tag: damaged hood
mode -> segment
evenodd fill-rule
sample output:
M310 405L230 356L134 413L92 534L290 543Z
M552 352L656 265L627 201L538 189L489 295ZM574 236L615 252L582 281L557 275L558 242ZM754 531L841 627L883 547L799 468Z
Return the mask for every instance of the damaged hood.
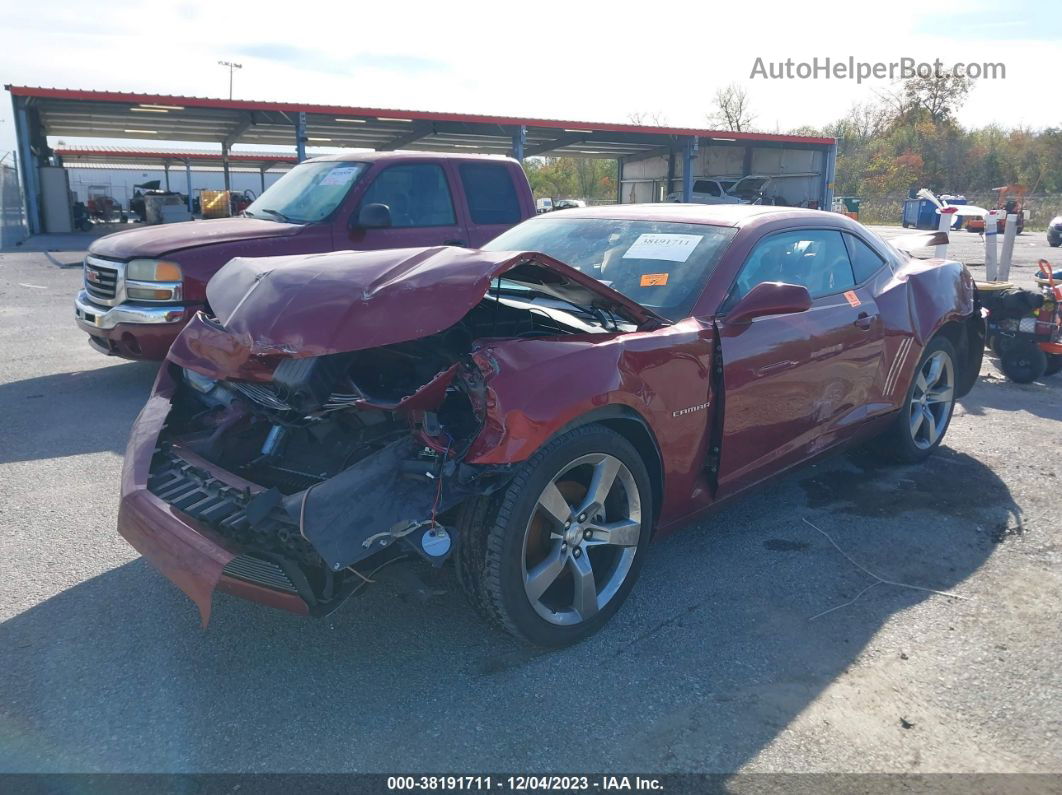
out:
M304 226L245 217L236 217L148 226L119 232L100 238L92 243L89 253L116 259L128 259L138 257L159 257L171 252L198 246L243 240L292 236L302 230Z
M485 296L495 278L502 275L545 294L571 302L608 309L640 325L657 317L649 310L577 270L536 252L492 252L446 247L435 247L258 258L235 258L226 265L208 283L206 298L219 324L248 355L315 356L373 348L421 338L443 331L458 322Z

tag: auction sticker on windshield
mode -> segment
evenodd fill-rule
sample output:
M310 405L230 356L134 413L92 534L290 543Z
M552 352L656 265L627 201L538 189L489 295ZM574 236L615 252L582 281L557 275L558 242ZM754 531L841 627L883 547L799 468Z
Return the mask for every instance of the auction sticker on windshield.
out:
M322 186L345 185L351 182L359 169L356 167L341 167L332 170L324 176L319 184Z
M680 234L657 234L647 233L640 235L623 256L624 259L640 259L663 260L677 262L685 262L704 237L700 235Z

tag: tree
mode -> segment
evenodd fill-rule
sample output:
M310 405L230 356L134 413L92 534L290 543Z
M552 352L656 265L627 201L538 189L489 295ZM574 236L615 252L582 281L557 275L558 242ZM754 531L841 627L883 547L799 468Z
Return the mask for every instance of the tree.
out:
M646 126L665 127L669 125L666 115L660 112L650 112L636 111L628 114L628 119L631 124L642 126Z
M716 107L715 111L707 116L710 124L720 126L729 131L742 132L750 131L755 118L750 109L750 101L747 91L735 82L716 91L714 99Z
M934 70L932 74L912 77L903 81L899 90L879 93L880 98L891 108L894 118L908 120L917 115L927 116L935 125L953 121L956 113L961 108L974 85L974 79L944 70Z

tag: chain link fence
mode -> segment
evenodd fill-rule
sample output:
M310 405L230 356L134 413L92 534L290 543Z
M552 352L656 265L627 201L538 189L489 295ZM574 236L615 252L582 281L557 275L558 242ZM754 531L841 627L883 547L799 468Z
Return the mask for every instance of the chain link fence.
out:
M0 249L9 248L22 240L27 236L25 215L22 199L17 164L13 152L0 154Z

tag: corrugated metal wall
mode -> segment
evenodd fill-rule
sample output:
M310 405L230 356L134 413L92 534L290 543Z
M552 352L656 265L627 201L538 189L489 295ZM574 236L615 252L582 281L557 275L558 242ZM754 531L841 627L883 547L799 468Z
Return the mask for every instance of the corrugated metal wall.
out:
M819 150L753 146L749 174L778 176L785 178L775 180L769 193L790 206L801 206L810 201L821 201L826 152ZM622 179L622 202L637 203L660 201L667 194L668 156L661 156L624 164ZM745 147L704 145L703 141L694 163L694 177L739 177L744 175ZM682 191L683 156L679 152L675 158L674 181L670 191Z
M12 152L0 156L0 248L8 248L26 237L25 217L17 170Z

